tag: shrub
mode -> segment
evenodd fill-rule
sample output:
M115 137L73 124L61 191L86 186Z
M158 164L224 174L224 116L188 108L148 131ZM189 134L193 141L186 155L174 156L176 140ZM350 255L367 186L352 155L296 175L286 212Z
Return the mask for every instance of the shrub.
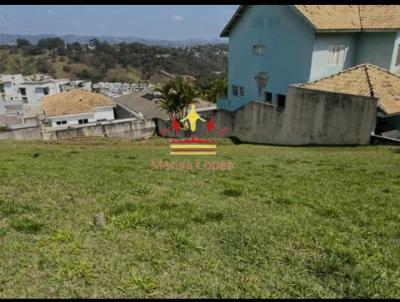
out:
M63 67L63 71L68 73L71 72L71 67L67 65L64 65Z

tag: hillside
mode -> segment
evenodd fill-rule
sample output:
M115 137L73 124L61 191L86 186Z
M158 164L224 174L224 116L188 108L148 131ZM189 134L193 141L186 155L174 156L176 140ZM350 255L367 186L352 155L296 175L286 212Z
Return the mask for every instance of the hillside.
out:
M90 40L97 39L102 42L104 41L113 44L125 42L130 43L140 43L148 45L156 45L168 47L173 47L192 46L208 44L222 44L227 43L227 39L220 38L207 40L208 39L190 39L171 41L172 40L153 39L149 39L137 37L126 37L104 36L93 36L71 35L63 35L59 37L61 38L67 43L79 42L80 43L88 43ZM24 39L28 40L31 44L37 44L40 39L47 38L52 38L57 37L57 35L51 34L32 35L12 34L8 34L0 33L0 45L17 45L17 39Z
M226 74L227 66L227 44L210 44L187 47L165 47L135 43L121 43L113 44L92 40L90 44L66 43L60 38L41 39L35 46L26 40L21 40L16 46L4 45L0 47L0 73L21 73L25 75L36 73L48 73L58 78L85 79L96 81L116 81L129 82L141 80L151 82L163 82L171 78L165 74L172 74L173 76L188 75L198 78L205 78L216 77Z
M219 140L217 157L193 158L189 156L170 157L168 143L159 139L137 142L127 140L87 139L51 142L25 142L3 141L0 145L0 258L0 297L5 298L21 297L36 298L165 297L266 298L301 297L349 298L356 297L394 298L400 296L399 269L399 181L400 171L393 166L400 158L400 148L391 146L343 147L281 147L250 145L234 145ZM194 162L197 158L203 166L205 161L231 161L235 165L232 171L182 170L152 170L149 163L154 160ZM93 215L100 212L105 214L106 224L102 229L92 226Z

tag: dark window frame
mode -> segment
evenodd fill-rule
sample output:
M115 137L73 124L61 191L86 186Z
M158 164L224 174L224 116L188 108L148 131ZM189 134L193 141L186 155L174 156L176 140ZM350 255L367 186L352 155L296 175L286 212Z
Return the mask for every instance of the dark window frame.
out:
M239 86L236 85L232 85L232 94L235 96L239 96Z
M286 100L286 95L281 94L277 94L277 106L280 108L285 108Z
M78 122L80 124L87 124L88 123L88 119L79 119Z
M273 102L273 93L268 91L265 91L264 96L264 101L267 103L272 104Z

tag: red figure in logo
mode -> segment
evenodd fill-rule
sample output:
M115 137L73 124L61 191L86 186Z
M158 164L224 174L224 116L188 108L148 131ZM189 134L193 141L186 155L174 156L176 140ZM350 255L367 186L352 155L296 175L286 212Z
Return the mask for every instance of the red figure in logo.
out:
M174 130L177 136L179 134L180 128L180 124L174 117L172 120L172 127Z
M207 134L209 134L215 127L214 117L212 116L210 120L207 123Z

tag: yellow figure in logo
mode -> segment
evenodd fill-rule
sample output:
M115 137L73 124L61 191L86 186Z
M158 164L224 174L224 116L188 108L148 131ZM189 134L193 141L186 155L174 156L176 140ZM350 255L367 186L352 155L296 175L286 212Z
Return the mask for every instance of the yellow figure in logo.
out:
M191 104L191 109L186 117L182 119L181 120L182 123L186 121L187 119L189 122L190 130L193 132L197 131L196 130L196 126L197 120L202 120L200 121L206 122L206 120L202 119L198 113L196 112L196 108L195 104Z

